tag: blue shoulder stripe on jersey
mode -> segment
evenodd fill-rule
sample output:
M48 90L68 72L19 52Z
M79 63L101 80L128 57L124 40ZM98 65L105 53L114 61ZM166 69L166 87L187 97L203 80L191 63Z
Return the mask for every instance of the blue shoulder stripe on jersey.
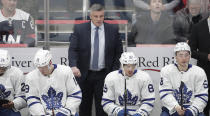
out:
M141 104L146 104L152 107L154 107L154 105L150 103L145 102L147 103L143 103Z
M39 103L41 102L32 102L32 103L28 105L30 107L35 104Z
M208 94L197 94L199 95L195 95L195 97L206 96L208 97Z
M81 99L83 98L79 96L75 96L69 95L66 97L71 97Z
M159 91L159 93L167 91L173 91L173 89L163 89Z
M203 101L207 103L208 101L201 97L201 96L197 97L203 100Z
M147 99L140 100L143 102L146 101L152 101L156 99L154 98L149 98Z
M145 112L146 112L148 116L149 116L149 113L144 109L140 109Z
M114 100L106 99L107 98L102 98L103 101L107 101L116 102Z
M70 95L76 95L82 92L80 91L78 91L72 94Z
M30 97L26 98L27 102L29 99L34 99L32 98L39 100L40 100L40 98L35 96L28 96Z
M165 96L169 95L167 93L165 94L160 98L162 100Z
M114 103L112 101L108 101L101 106L103 107L109 103Z

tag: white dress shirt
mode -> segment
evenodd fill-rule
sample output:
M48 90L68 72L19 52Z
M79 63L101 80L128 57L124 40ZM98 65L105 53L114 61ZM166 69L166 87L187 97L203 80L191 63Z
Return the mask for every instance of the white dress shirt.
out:
M98 65L99 69L97 70L100 70L104 68L105 68L105 59L104 61L105 57L105 36L104 25L103 23L100 27L99 25L98 35L99 33L99 54ZM91 68L93 60L94 44L94 40L96 29L96 27L92 22L91 20L91 53L90 66L90 70L92 70L92 66Z

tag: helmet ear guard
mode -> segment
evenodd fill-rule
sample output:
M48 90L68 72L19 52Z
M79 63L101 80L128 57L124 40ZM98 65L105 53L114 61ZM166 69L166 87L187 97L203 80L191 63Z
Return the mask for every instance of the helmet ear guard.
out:
M52 53L51 55L50 51L41 49L37 51L34 58L34 65L37 67L42 67L48 65L49 65L50 62L52 58Z
M6 50L4 50L0 49L0 67L8 67L12 64L10 64L11 58L8 51Z
M185 42L180 42L176 44L174 48L174 52L176 55L176 52L181 51L189 51L191 55L191 50L189 45Z

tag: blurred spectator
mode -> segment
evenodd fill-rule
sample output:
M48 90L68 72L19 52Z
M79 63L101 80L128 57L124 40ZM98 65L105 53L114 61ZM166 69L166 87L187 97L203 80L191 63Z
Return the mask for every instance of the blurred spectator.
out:
M137 21L135 25L132 29L131 33L129 36L129 44L169 44L174 43L173 40L174 36L173 32L172 23L173 22L172 17L171 17L164 12L161 12L162 8L162 0L151 0L150 7L151 8L150 12L148 12L143 16L140 17Z
M186 8L182 9L177 12L175 17L174 18L173 29L174 27L174 32L177 37L177 38L184 37L183 40L178 40L181 41L187 41L187 39L189 36L189 35L191 32L192 25L193 25L201 21L202 20L201 9L201 0L187 0L187 4Z
M35 40L34 21L32 17L27 13L21 10L16 8L17 2L17 0L1 0L2 6L0 14L0 28L1 26L0 33L0 43L11 44L17 43L22 44L26 44L30 47L36 46L35 45L36 41Z
M103 6L105 5L104 2L104 0L89 0L90 3L88 4L91 6L94 4L99 4Z
M207 75L207 79L209 84L210 82L210 15L209 17L203 20L199 23L197 24L192 27L192 32L189 39L189 44L191 48L192 54L192 58L198 59L197 60L197 65L203 68L205 71ZM209 116L210 102L210 100L209 99L206 108L204 110L205 115L208 116ZM210 89L208 91L210 94ZM209 93L208 96L210 95Z
M180 0L163 0L163 4L161 9L164 10L170 10L177 6L180 2ZM134 5L138 8L140 8L144 10L150 10L151 9L151 5L150 7L149 2L146 2L150 0L134 0Z
M41 0L21 0L21 1L17 3L17 8L22 8L20 9L28 13L35 19L37 19L39 14L38 15L39 10L39 6L38 5L40 4L44 4L44 1L43 0L39 1Z

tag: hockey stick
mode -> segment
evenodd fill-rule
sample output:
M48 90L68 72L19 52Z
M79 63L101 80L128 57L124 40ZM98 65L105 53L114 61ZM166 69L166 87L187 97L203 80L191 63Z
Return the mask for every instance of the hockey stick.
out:
M125 88L123 89L125 89L124 98L124 110L125 108L124 116L128 116L126 115L127 109L127 89L126 84L127 86L126 81L126 76L124 74L125 79L125 83L123 84L125 84Z
M183 91L184 83L185 82L181 81L180 90L179 89L181 96L181 101L180 102L181 108L183 111Z
M122 64L122 69L125 82L124 80L124 107L125 113L124 111L124 116L127 116L126 112L127 110L127 89L126 78L125 71L123 67L123 66Z

